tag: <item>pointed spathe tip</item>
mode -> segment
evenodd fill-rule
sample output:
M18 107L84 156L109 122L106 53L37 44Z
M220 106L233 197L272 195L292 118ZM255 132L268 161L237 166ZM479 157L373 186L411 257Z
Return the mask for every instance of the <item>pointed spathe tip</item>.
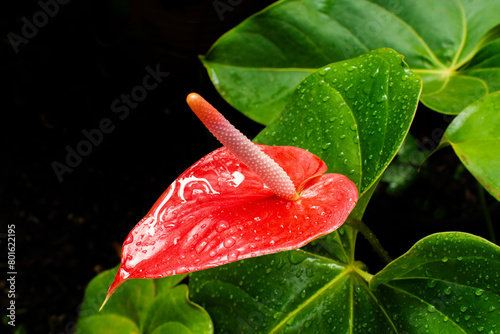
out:
M122 285L125 280L121 275L121 270L119 269L113 282L109 288L106 295L105 299L102 304L98 311L99 312L101 311L110 298L118 288L119 287Z
M108 293L106 296L106 297L99 309L98 312L100 312L103 308L109 299L111 295Z

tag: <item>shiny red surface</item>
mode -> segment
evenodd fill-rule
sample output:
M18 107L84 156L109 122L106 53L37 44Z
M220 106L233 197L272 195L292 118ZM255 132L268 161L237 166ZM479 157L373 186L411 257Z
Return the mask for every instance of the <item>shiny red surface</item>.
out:
M155 278L201 270L246 258L298 248L321 236L332 232L341 226L355 205L358 198L357 188L348 178L339 174L324 174L327 168L324 162L316 156L302 149L294 147L277 147L258 145L261 149L279 164L291 178L300 195L300 200L294 201L279 198L246 166L224 147L205 156L179 176L166 190L143 219L139 222L129 234L123 245L121 265L116 277L108 292L108 297L128 278Z

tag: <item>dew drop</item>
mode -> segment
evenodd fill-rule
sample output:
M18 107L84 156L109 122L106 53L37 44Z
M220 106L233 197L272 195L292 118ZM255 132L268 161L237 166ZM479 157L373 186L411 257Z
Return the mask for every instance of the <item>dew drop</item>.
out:
M239 256L239 251L233 251L228 254L228 261L237 261Z
M330 67L326 67L319 71L319 75L324 76L326 75L331 68Z
M427 282L427 286L430 288L434 288L437 284L436 280L430 280L428 281Z
M476 296L481 296L484 292L484 290L479 288L479 289L476 290L475 293Z
M198 244L195 248L196 253L198 254L202 252L206 247L207 246L207 242L206 241L202 241L202 242Z
M227 222L225 221L221 221L217 223L216 227L216 231L220 233L229 228L229 226Z
M228 248L232 247L235 243L235 239L233 238L228 238L224 240L223 245L224 247Z
M386 101L387 99L387 94L386 96L385 94L377 98L377 103L381 103Z

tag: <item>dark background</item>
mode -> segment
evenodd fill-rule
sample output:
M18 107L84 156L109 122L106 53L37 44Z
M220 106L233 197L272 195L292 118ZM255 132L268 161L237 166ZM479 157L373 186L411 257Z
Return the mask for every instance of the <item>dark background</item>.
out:
M2 273L0 277L2 327L12 330L5 322L8 286L6 282L6 225L15 224L16 238L16 329L25 328L27 333L72 333L86 284L98 273L119 263L120 247L127 234L174 179L195 161L219 146L185 105L185 97L192 91L202 94L249 137L255 136L262 128L233 109L217 94L197 56L205 53L218 37L252 14L265 7L273 1L217 1L232 9L218 14L212 1L74 1L59 5L58 12L25 44L21 44L16 54L7 36L12 32L21 36L25 17L32 23L34 14L42 10L36 1L12 2L9 9L1 10L2 45L0 51L1 108L3 119L1 123L0 237ZM398 194L388 195L382 183L367 210L365 221L376 233L392 257L397 257L423 236L439 231L460 230L488 237L478 201L476 181L462 166L450 148L431 156L420 174L418 182ZM124 120L112 111L111 103L142 83L147 66L170 73ZM53 168L54 161L66 165L67 147L74 149L86 138L81 131L97 129L103 118L109 118L115 127L69 172L64 173L60 182ZM438 143L431 133L448 125L448 120L421 105L411 131L428 148ZM373 274L382 267L364 240L360 237L359 258L371 264ZM499 204L487 194L487 204L495 222L498 218Z

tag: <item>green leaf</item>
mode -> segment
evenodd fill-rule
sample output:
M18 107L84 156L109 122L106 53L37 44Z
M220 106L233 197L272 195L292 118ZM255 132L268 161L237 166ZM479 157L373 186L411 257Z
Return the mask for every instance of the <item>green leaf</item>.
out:
M98 311L115 276L119 266L97 275L87 287L80 312L75 334L96 333L165 333L167 329L179 329L178 333L213 333L213 327L209 315L202 309L188 300L187 285L177 285L188 275L176 275L154 280L148 279L138 279L126 281L113 295L101 311ZM182 328L189 330L182 332Z
M359 202L350 217L361 218L382 173L398 151L414 117L421 88L421 80L409 70L401 55L389 49L380 49L346 61L331 64L311 74L298 86L280 117L269 125L255 138L256 142L269 145L289 145L301 147L317 155L328 165L329 171L346 175L355 183L360 194ZM305 248L308 250L347 263L354 261L354 248L356 237L356 231L347 225L334 233L318 240Z
M333 330L340 333L475 333L479 332L496 333L500 310L500 248L484 239L465 233L450 232L432 235L418 242L410 251L394 261L375 276L366 273L363 265L358 262L346 264L300 250L285 252L245 260L192 274L190 282L191 298L203 305L212 316L219 333L328 333Z
M172 333L179 334L195 334L197 333L193 333L190 329L183 325L177 322L168 322L164 324L155 329L155 331L151 334L174 334Z
M185 327L193 333L206 334L212 334L213 330L210 319L206 312L197 305L192 303L187 300L188 294L188 288L185 284L174 287L169 291L160 295L162 298L156 298L151 307L144 321L143 329L143 333L153 333L154 330L167 323L169 328L176 325L172 324L173 322L178 323Z
M347 265L303 251L295 250L241 261L228 265L195 273L190 281L190 290L192 298L203 305L213 317L215 326L220 333L329 333L334 329L340 333L351 333L355 327L359 333L366 333L369 328L374 333L394 333L391 323L373 297L363 276L369 276L361 270L362 264L358 263Z
M424 88L421 99L430 108L447 114L456 114L469 104L490 92L500 89L500 58L498 54L500 31L500 2L488 0L423 1L363 0L286 0L280 1L251 17L221 37L212 47L202 61L219 93L232 105L250 118L263 124L268 124L275 119L290 97L296 85L316 69L332 62L351 58L380 47L389 47L406 56L406 61L424 80Z
M411 333L427 332L432 333L497 333L500 316L500 248L481 238L470 234L455 232L448 232L431 235L421 240L405 254L394 261L372 278L370 285L380 304L389 313L399 332L404 331Z
M362 197L376 182L399 149L408 131L415 113L422 84L420 78L410 71L402 56L390 49L379 49L349 60L328 65L310 75L298 85L291 99L278 119L265 128L254 140L260 143L271 145L289 145L301 147L317 155L328 164L329 171L346 175L355 183Z
M136 323L128 318L114 314L105 314L105 315L85 317L80 319L74 334L93 334L97 333L108 334L136 334L140 333Z
M439 146L451 145L460 159L470 172L475 176L488 192L498 200L500 199L500 92L496 92L488 95L469 106L460 113L452 122L448 127Z
M155 296L154 285L153 281L147 280L135 280L123 285L121 289L117 290L117 294L110 299L103 309L99 313L98 311L105 298L108 288L111 284L116 274L118 267L105 271L95 277L87 286L79 316L80 319L88 317L116 314L133 322L139 327L141 321Z

